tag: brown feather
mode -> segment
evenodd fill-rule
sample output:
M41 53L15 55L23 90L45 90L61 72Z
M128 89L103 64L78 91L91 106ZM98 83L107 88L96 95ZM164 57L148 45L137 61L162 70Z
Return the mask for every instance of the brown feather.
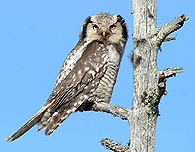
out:
M78 61L75 67L67 77L67 78L60 83L60 84L54 88L54 91L58 92L59 91L61 92L57 95L57 99L50 107L50 111L53 111L53 114L50 123L49 123L45 132L45 135L48 135L52 133L68 116L79 108L87 99L84 98L84 95L89 96L93 94L93 91L92 91L87 88L90 87L93 83L93 88L96 88L101 77L105 72L106 68L103 68L107 62L106 60L104 61L100 61L104 59L100 58L102 53L106 53L107 49L97 52L96 53L97 48L91 49L94 47L100 47L101 49L102 45L98 42L95 42L90 44L86 49L83 56ZM98 65L99 69L98 71L94 71ZM58 89L62 87L60 86L64 86L64 90L60 89ZM96 84L94 84L94 79L96 78L100 78L95 80ZM80 70L81 70L80 74L78 74L79 69ZM97 56L97 53L101 53L99 54ZM74 78L74 74L75 76L75 81ZM93 74L91 73L93 70ZM93 63L93 65L90 64ZM90 67L88 68L85 67Z

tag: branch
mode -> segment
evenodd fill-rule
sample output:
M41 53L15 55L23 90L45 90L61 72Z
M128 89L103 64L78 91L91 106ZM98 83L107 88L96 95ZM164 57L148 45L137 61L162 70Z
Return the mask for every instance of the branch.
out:
M160 95L164 95L162 94L166 95L167 94L166 87L166 78L172 77L177 75L175 74L177 73L179 73L183 72L183 68L168 68L163 71L160 71L160 77L158 85L160 89L160 93L161 91Z
M128 120L129 118L130 113L130 109L122 107L107 103L103 102L93 101L95 102L89 102L83 107L79 108L79 111L91 111L89 110L104 112L112 114L114 116L120 117L123 120ZM130 152L129 147L127 146L130 146L130 142L127 143L128 145L122 145L119 143L112 140L108 138L105 138L101 140L101 144L107 149L112 150L115 152Z
M130 109L122 107L107 103L103 102L93 102L93 105L90 107L91 108L86 110L90 110L104 112L109 113L113 115L114 116L120 117L120 118L124 120L128 120L129 115L130 113Z
M164 25L161 25L157 28L158 34L156 38L158 39L156 40L160 43L158 45L160 46L162 42L163 41L165 40L166 42L166 37L173 32L179 29L183 26L184 22L188 20L190 18L188 17L183 14L180 15L172 20L172 21Z
M163 78L167 78L171 77L176 76L176 73L180 73L183 72L183 68L168 68L163 71L160 71L160 77Z
M173 35L175 36L166 37L164 40L164 42L171 41L172 40L176 40L176 36L178 35Z
M101 144L107 149L111 150L115 152L130 152L129 147L126 145L122 145L119 143L108 138L105 138L101 140Z

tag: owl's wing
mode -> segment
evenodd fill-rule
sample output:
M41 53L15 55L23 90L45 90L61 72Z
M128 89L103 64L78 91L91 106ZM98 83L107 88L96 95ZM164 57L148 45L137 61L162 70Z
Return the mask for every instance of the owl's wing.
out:
M41 126L40 129L46 125L41 122L42 121L43 121L45 117L49 117L47 116L48 112L48 109L51 109L52 114L53 114L58 111L60 115L54 115L50 125L48 125L48 128L55 128L56 125L54 120L59 121L62 116L63 118L63 111L74 105L73 102L77 102L78 96L82 96L83 89L85 88L87 92L86 86L88 78L90 78L90 73L93 79L93 80L98 79L98 77L94 78L95 74L93 71L95 71L94 67L96 67L95 63L97 62L91 63L95 60L92 58L96 58L99 59L97 53L97 57L94 53L90 53L90 48L91 50L93 46L95 50L96 48L92 45L87 46L89 43L93 44L93 43L86 41L83 42L79 42L67 57L64 62L59 73L54 89L46 102L41 109L37 112L22 126L14 133L5 140L8 141L12 141L18 138L26 132L31 128L38 122ZM88 61L89 62L85 62L85 60L90 60L91 57L93 60L92 62ZM90 69L94 69L90 71L88 70L87 70L89 65ZM92 88L92 84L91 87L88 84L90 90ZM99 62L101 62L102 62L103 57L102 60L101 58ZM97 75L101 75L100 71ZM78 101L78 106L81 102ZM91 54L88 57L87 54ZM75 92L78 95L74 95ZM98 63L97 68L100 64ZM78 63L76 61L80 60ZM48 115L50 117L53 115ZM58 116L56 120L56 116ZM75 76L75 78L72 77Z
M92 42L90 41L79 41L72 51L69 54L64 61L59 72L58 76L56 80L55 87L64 80L65 80L65 79L69 74L75 66L77 61L80 59L84 51L88 45L88 44Z
M83 54L80 59L76 62L75 66L65 79L60 82L54 89L52 93L48 99L48 102L53 104L47 109L48 113L50 112L51 117L49 123L45 132L45 135L48 135L52 133L68 116L79 108L81 104L85 102L88 98L89 96L93 94L99 83L99 82L106 71L107 60L108 58L107 54L107 50L103 45L98 42L92 42L94 43L90 43L83 53ZM39 123L41 124L45 124L47 123L41 122Z

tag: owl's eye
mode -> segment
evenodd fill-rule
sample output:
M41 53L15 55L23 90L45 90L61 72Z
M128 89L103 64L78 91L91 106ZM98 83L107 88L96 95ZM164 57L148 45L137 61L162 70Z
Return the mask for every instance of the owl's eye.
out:
M110 29L113 30L116 28L116 24L115 26L114 24L110 26Z
M94 30L98 30L99 29L98 25L94 24L93 27Z

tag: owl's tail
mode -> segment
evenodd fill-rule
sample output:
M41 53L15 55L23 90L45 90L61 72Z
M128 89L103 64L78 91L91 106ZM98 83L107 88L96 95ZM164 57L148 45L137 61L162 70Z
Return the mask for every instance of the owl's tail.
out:
M13 141L18 138L25 133L30 129L38 122L39 122L39 121L43 115L46 110L47 110L50 105L50 104L46 105L45 105L38 111L22 126L14 133L6 139L5 140L5 141L9 141L9 142Z

